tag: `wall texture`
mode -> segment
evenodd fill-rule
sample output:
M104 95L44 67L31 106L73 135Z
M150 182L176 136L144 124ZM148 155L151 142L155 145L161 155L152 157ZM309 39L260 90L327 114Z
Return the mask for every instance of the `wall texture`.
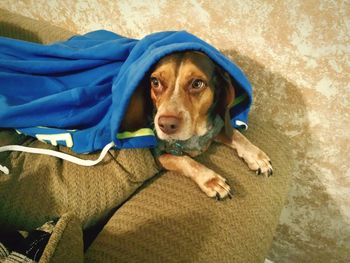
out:
M0 7L36 19L49 21L53 24L81 33L102 28L114 31L122 35L138 38L155 31L184 29L197 35L227 53L233 59L245 70L256 73L251 76L255 91L256 102L253 111L273 119L276 127L292 138L296 143L294 150L298 159L291 191L285 208L282 213L279 227L268 258L276 262L349 262L350 254L350 115L350 1L334 0L245 1L233 0L214 1L206 0L178 1L154 0L150 1L134 0L109 1L105 0L0 0ZM270 90L259 90L259 82L267 79L274 85ZM265 106L262 102L269 97L275 98L273 103Z

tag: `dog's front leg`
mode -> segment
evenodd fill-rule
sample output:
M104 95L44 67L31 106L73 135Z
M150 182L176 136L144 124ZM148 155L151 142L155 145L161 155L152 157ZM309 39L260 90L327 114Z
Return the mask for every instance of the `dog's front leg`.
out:
M160 163L166 170L173 171L177 172L186 176L190 178L197 183L200 188L204 192L210 197L215 197L218 199L222 199L227 196L231 198L232 195L230 187L227 183L225 179L210 169L199 163L188 156L177 156L169 154L164 154L160 156L159 155L158 159Z
M232 148L237 150L238 156L244 159L250 169L256 171L257 174L263 174L267 176L272 175L273 171L270 159L264 152L254 145L243 135L237 130L233 129L230 136L226 135L224 128L220 133L216 136L215 141L222 143Z

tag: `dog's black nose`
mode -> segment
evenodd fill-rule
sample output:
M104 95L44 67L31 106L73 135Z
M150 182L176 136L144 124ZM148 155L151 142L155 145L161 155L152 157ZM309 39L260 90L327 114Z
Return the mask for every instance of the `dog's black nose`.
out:
M180 123L180 119L176 117L172 116L160 116L158 119L158 124L160 129L166 134L173 134L178 130Z

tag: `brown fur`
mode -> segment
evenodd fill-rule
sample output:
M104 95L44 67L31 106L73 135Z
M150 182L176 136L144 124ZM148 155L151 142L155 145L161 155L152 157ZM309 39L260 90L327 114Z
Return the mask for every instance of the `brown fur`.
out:
M239 156L243 158L251 169L263 174L272 175L272 169L270 159L265 153L255 146L238 131L232 128L229 122L228 106L234 99L235 94L233 84L229 75L217 66L203 53L193 51L173 54L167 56L160 60L151 72L149 79L138 88L132 98L121 128L128 130L141 128L142 123L147 119L145 115L148 111L143 110L148 104L149 97L157 113L154 119L154 124L159 138L163 140L186 140L192 136L205 134L210 126L214 115L219 114L225 120L225 126L215 140L237 150ZM230 188L225 179L211 170L187 156L176 156L168 154L163 154L158 159L159 163L167 170L175 171L188 177L195 181L198 185L208 196L220 199L231 195ZM171 133L161 128L160 118L176 119L176 131ZM205 85L198 89L193 87L196 80L202 81Z
M201 129L206 126L208 119L208 113L213 103L214 99L215 81L213 77L216 65L210 61L208 64L207 57L201 53L197 52L185 52L166 57L159 62L152 73L150 78L157 78L161 84L159 88L151 88L151 96L153 103L157 109L160 116L177 116L182 122L182 129L186 129L190 135L199 134ZM205 82L207 87L199 92L191 89L192 81L198 79ZM177 138L182 140L187 139L185 134L183 137ZM154 121L157 129L157 120ZM187 118L186 113L190 114Z

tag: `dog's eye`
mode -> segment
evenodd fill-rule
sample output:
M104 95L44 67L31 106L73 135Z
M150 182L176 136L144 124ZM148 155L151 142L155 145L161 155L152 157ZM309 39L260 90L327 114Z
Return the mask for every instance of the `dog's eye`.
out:
M154 77L150 77L152 78L150 79L152 87L157 88L160 86L160 83L158 79Z
M192 88L196 90L202 89L205 85L204 81L203 81L199 79L195 79L192 83Z
M189 88L189 92L192 94L198 94L202 92L205 88L206 87L206 83L203 80L199 79L194 79L191 84Z

